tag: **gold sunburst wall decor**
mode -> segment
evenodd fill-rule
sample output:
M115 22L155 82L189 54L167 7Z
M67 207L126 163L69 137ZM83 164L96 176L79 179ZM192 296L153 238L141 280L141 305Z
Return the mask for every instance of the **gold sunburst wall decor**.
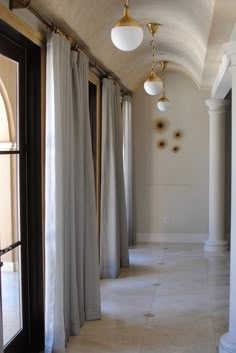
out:
M179 140L183 138L183 131L179 129L177 131L176 129L173 133L173 138Z
M159 118L154 121L154 131L157 133L163 133L167 131L169 126L169 123L167 119L161 118Z
M180 150L180 146L178 145L174 145L172 148L172 152L174 153L178 153Z
M167 141L163 139L162 139L158 141L157 142L157 148L162 149L162 150L166 148L167 144Z

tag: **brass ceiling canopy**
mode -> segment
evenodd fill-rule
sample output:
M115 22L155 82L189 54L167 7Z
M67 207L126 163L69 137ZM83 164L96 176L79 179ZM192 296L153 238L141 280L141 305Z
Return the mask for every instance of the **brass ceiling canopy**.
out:
M167 61L160 61L160 63L162 71L165 71L169 62Z
M159 23L148 23L147 26L150 33L154 36L154 35L157 31L160 25Z

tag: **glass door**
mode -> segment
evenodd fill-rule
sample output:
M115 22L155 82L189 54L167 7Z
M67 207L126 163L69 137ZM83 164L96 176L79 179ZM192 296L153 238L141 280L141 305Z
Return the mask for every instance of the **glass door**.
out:
M19 351L25 347L29 333L28 310L29 302L28 289L29 285L28 281L27 258L28 260L27 243L27 190L26 186L27 180L26 149L26 145L25 88L25 53L24 49L3 37L0 40L1 44L0 49L0 196L0 237L1 279L0 283L1 295L2 328L3 348L3 352L16 352L16 346Z
M33 43L0 19L0 353L35 353L42 352L44 348L44 316L43 235L42 226L43 222L42 208L41 121L41 64L42 52L41 47Z

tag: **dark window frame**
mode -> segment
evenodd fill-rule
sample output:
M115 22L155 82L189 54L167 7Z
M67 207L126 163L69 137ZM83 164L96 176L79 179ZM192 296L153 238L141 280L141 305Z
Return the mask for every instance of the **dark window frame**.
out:
M100 209L101 187L101 127L101 82L100 78L96 76L93 72L90 71L89 74L88 91L89 89L89 102L90 120L91 136L93 157L94 167L95 183L96 195L96 201L97 223L97 231L98 243L100 243Z
M24 93L26 98L24 103L25 109L25 124L21 134L24 140L21 149L25 150L27 159L26 168L23 172L27 185L25 197L27 206L25 218L26 220L27 238L25 246L25 253L21 256L27 256L27 264L23 270L27 272L29 288L24 288L25 294L29 296L27 311L29 321L27 343L23 351L32 353L41 352L44 348L44 308L43 245L42 214L42 181L41 158L41 48L36 45L0 19L0 31L1 37L14 43L24 50L25 56L25 84ZM17 351L6 348L4 353L18 352Z

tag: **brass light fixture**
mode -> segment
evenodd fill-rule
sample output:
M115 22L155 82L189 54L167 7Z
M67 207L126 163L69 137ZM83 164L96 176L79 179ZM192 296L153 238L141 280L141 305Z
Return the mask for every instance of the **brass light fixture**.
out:
M162 97L158 100L157 106L159 110L163 111L167 111L170 105L170 102L168 98L166 97L165 92L165 71L168 64L168 61L160 61L160 63L162 70L163 89L163 93Z
M155 68L155 49L154 36L156 33L158 29L159 25L158 23L148 23L147 26L152 36L152 40L151 40L150 44L152 48L152 66L151 71L148 77L144 83L144 88L147 93L151 95L156 95L160 94L161 91L163 86L161 79L156 75Z
M129 1L127 0L125 1L123 17L116 22L113 27L111 31L111 38L114 45L119 49L123 51L131 51L135 49L142 43L143 37L143 30L138 22L129 15Z

